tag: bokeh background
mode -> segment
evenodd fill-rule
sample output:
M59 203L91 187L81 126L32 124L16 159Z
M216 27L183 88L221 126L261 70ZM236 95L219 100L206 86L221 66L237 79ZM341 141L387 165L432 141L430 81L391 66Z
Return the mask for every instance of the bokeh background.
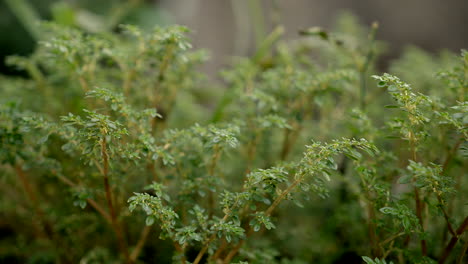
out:
M193 32L191 36L195 47L209 50L211 59L205 65L203 70L213 77L219 68L224 66L232 56L244 56L252 53L257 41L279 24L283 25L286 30L285 38L293 39L298 37L298 30L314 26L332 28L337 16L343 12L352 12L366 25L378 20L380 26L377 37L388 43L387 51L379 63L383 71L390 60L398 56L407 45L414 45L434 53L444 49L448 49L458 53L460 49L468 47L468 0L329 0L149 0L0 0L0 73L5 74L22 74L4 64L4 58L9 55L26 55L34 49L35 41L41 38L37 28L37 20L51 20L64 24L76 26L89 31L118 30L118 24L125 23L136 24L144 28L151 28L155 25L180 24L188 26Z

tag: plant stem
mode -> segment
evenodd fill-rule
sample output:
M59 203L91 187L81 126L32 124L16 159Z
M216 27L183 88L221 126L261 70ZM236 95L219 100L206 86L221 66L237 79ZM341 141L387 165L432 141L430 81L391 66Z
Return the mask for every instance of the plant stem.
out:
M423 211L423 205L420 198L419 191L416 186L415 188L414 186L414 194L416 205L416 215L419 220L423 233L424 231L424 225L422 213ZM427 255L427 244L425 239L421 239L421 242L420 240L421 245L422 255L425 256Z
M379 239L376 233L376 226L375 221L376 219L373 202L372 204L369 199L367 203L367 207L368 215L369 216L368 221L369 237L372 247L372 251L373 257L380 257L381 255L381 251L379 246L378 248L379 240Z
M104 185L106 197L107 202L110 213L112 225L116 234L118 241L119 246L121 251L124 255L126 263L132 263L129 254L125 240L123 232L117 218L117 214L113 205L112 195L112 191L109 182L109 157L107 151L107 143L105 135L101 138L101 148L103 175Z
M214 146L212 158L210 166L208 170L208 173L210 177L215 177L215 172L218 161L221 155L221 147L217 144ZM208 199L209 207L209 217L212 218L214 211L215 203L214 199L214 195L212 191L209 191Z
M200 251L192 264L198 264L201 260L203 256L206 252L208 248L210 243L216 238L216 233L213 233L206 241L204 244L204 247ZM238 200L236 200L234 204L226 211L225 210L225 214L221 221L221 222L225 222L231 214L234 209L238 206Z
M371 244L372 252L372 257L381 257L381 249L383 250L379 242L379 238L376 233L377 228L375 223L376 221L375 209L375 205L371 196L368 183L364 179L360 173L360 178L361 182L364 187L363 189L365 198L363 202L366 204L367 214L368 229L369 235L369 239Z
M289 187L280 194L265 212L266 217L267 216L270 216L273 211L286 196L302 181L302 177L298 177Z
M178 242L174 242L174 247L178 253L179 252L182 256L181 261L182 264L184 264L186 263L185 252L185 246L181 246ZM173 241L175 241L175 238L172 238Z
M405 234L404 232L400 232L400 233L394 235L390 237L379 243L380 246L382 246L388 243L401 236Z
M420 197L419 191L417 187L413 187L414 192L414 196L416 207L416 215L418 219L421 226L422 231L424 232L424 226L423 211L424 207ZM417 162L416 144L416 140L414 136L414 132L410 130L409 137L412 156L412 161ZM427 255L427 244L425 239L421 239L420 241L422 253L423 257Z
M273 211L286 196L302 181L302 176L300 176L286 189L280 194L265 212L265 216L270 216ZM223 261L223 263L228 264L237 253L245 241L246 240L241 240L235 247L231 249L231 250ZM246 235L246 238L251 235L253 230L250 226L249 230Z
M216 237L216 233L213 233L204 244L204 246L200 251L196 257L192 264L198 264L201 260L204 255L208 249L209 245ZM230 215L231 214L231 210L229 210L224 216L221 222L225 222Z
M441 175L446 175L447 172L449 168L450 162L454 157L456 152L460 146L463 141L463 137L460 137L453 147L449 151L443 164L442 169ZM444 217L445 217L453 212L455 204L455 199L452 199L448 201L447 212L448 213L444 212ZM462 175L461 173L456 176L455 181L455 192L457 192L458 193L462 185ZM442 241L445 242L447 237L447 233L445 229L443 233L443 237ZM453 234L449 229L449 232ZM450 228L449 224L447 227Z
M215 252L211 258L211 260L215 260L214 261L218 259L223 250L227 247L228 244L226 240L224 238L220 246Z
M87 198L86 201L110 224L112 224L112 220L110 215L100 206L97 202L90 198ZM73 182L67 178L54 172L60 180L66 184L71 187L77 187L77 184Z
M215 234L213 234L207 241L205 244L205 245L200 251L196 257L196 258L193 262L193 264L198 264L201 260L204 255L208 249L209 245L215 238Z
M129 68L125 66L121 66L123 72L126 72L125 77L123 83L123 87L124 95L127 96L129 95L132 82L135 78L137 73L137 69L140 67L142 58L144 57L144 53L146 49L145 44L143 40L139 39L140 43L139 47L139 51L134 62L134 68L133 66L130 70Z
M271 214L276 208L280 203L280 202L286 198L288 194L292 192L297 186L299 184L303 181L304 174L299 174L296 178L292 184L282 192L267 209L265 212L266 217L271 215ZM239 242L228 254L224 260L223 263L228 264L237 253L242 245L245 241L245 239ZM252 226L250 226L249 230L246 235L246 238L250 236L253 232ZM325 157L319 157L315 162L317 163L321 161Z
M40 202L36 195L36 192L33 187L29 181L27 176L25 172L22 168L18 163L15 167L16 174L18 175L23 186L23 188L34 210L36 215L40 222L42 226L42 230L47 238L53 245L58 252L60 252L59 257L58 263L70 263L72 262L68 259L69 255L63 253L63 249L60 245L59 237L57 235L54 231L53 226L48 220L44 212L40 207L39 202Z
M280 159L281 161L285 161L293 148L294 145L302 129L302 125L296 122L294 122L293 127L293 129L285 128L285 132L284 136L283 143L280 155Z
M278 26L265 38L258 44L257 45L257 49L255 53L252 58L252 61L258 64L261 64L262 60L264 60L269 55L273 45L277 42L284 33L285 30L283 26Z
M225 259L223 260L223 264L229 264L234 256L236 255L241 247L245 241L246 240L241 240L235 247L231 249L231 250L227 255Z
M141 232L140 237L135 247L131 253L130 256L130 260L134 263L137 259L142 250L144 245L146 242L151 229L151 226L146 226L145 224L145 226Z
M386 259L393 249L393 246L395 241L394 240L390 242L390 244L389 249L385 252L383 254L382 259Z
M246 168L245 175L248 175L251 171L252 166L254 163L255 159L255 155L257 151L257 147L259 139L259 133L255 126L253 126L252 129L254 132L254 137L250 142L247 147L247 159L246 164L247 164Z
M16 173L20 179L21 182L26 195L28 198L36 214L42 225L44 233L49 240L53 241L53 229L50 223L46 220L45 215L45 214L41 208L39 207L39 203L36 195L24 171L18 163L15 167L15 169Z
M370 45L365 61L362 67L357 67L359 68L360 91L360 100L361 110L365 110L366 104L365 99L367 91L367 75L369 66L374 56L374 47L375 39L378 27L378 23L374 22L371 27L371 31L369 35L369 39Z
M446 260L450 254L454 247L458 241L460 237L468 228L468 215L464 220L456 231L456 235L451 237L451 239L445 248L440 258L439 259L438 263L441 264L445 263Z
M460 137L455 144L450 150L447 155L445 160L444 161L442 168L442 172L445 172L448 168L448 164L449 166L450 162L453 158L456 152L460 146L463 141L463 137Z
M450 233L454 236L456 235L455 231L452 226L449 220L449 217L446 211L443 206L443 202L439 194L437 194L437 199L440 205L441 206L439 206L443 213L445 221L446 221L447 225L447 227Z
M284 161L285 159L286 161L287 156L289 153L291 147L290 146L289 137L290 139L292 131L290 129L286 128L284 130L284 136L283 143L280 155L280 160Z
M360 104L361 110L365 111L366 103L365 101L367 89L367 72L365 71L360 71L359 75L360 85Z
M169 63L173 56L173 51L174 47L171 45L169 46L168 46L167 50L162 60L157 77L157 78L154 90L155 95L153 101L153 106L156 110L158 108L159 100L157 93L161 93L160 89L165 78L166 71L169 65ZM154 117L151 124L153 133L155 133L156 129L156 123L157 117ZM166 115L165 120L168 118Z
M458 256L457 264L462 264L462 261L464 256L468 250L468 239L467 239L464 244L462 248L462 250L459 257Z

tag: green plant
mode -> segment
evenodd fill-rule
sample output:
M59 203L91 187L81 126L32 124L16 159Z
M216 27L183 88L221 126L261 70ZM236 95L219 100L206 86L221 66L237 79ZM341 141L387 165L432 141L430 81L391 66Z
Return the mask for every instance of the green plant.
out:
M351 254L368 263L403 263L462 262L468 245L465 172L467 145L465 94L468 82L468 53L463 50L461 62L454 54L446 54L443 62L427 65L411 58L432 56L421 51L411 51L389 68L411 78L412 69L442 67L433 82L416 77L413 87L391 74L375 75L375 59L382 51L382 44L375 40L377 23L369 29L359 25L348 15L342 18L333 32L315 28L302 31L303 38L293 43L281 41L282 27L277 28L258 45L258 51L250 58L238 58L222 74L226 88L224 95L195 68L207 58L204 51L192 51L185 27L173 26L145 32L133 26L122 26L118 33L88 33L51 24L44 25L46 36L31 57L10 57L8 62L27 72L25 78L1 77L0 133L1 189L1 228L12 231L1 240L0 260L34 263L150 263L156 259L162 263L333 263Z

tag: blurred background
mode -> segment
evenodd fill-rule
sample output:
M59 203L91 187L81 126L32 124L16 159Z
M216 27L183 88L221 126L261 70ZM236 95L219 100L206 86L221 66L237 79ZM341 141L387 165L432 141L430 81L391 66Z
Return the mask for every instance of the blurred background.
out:
M298 37L298 30L317 25L326 29L332 28L334 21L339 14L346 11L355 14L363 24L369 24L377 20L380 25L377 37L389 44L385 55L379 64L383 71L390 60L397 57L407 45L414 45L431 52L436 52L442 49L448 49L458 53L460 49L468 47L468 0L395 0L391 1L379 0L330 0L326 1L312 0L44 0L0 0L0 73L9 75L20 73L5 65L4 60L7 55L26 55L33 51L36 40L40 40L40 30L37 25L37 20L47 20L78 27L91 32L111 30L115 31L121 23L135 24L147 29L151 28L155 25L180 24L188 26L193 32L191 36L195 47L208 50L212 57L202 70L212 75L233 56L243 56L251 54L259 40L266 36L276 25L283 25L286 30L285 38L293 39Z

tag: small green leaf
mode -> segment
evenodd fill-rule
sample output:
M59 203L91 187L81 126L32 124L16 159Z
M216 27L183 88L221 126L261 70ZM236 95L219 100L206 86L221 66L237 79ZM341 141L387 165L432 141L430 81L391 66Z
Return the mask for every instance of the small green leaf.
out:
M363 256L362 259L368 264L375 264L375 262L370 258L366 256Z
M384 87L388 84L387 83L383 81L379 81L381 82L378 82L378 87Z
M155 218L153 216L149 216L147 217L145 222L147 226L149 226L153 225L154 221L155 223Z

